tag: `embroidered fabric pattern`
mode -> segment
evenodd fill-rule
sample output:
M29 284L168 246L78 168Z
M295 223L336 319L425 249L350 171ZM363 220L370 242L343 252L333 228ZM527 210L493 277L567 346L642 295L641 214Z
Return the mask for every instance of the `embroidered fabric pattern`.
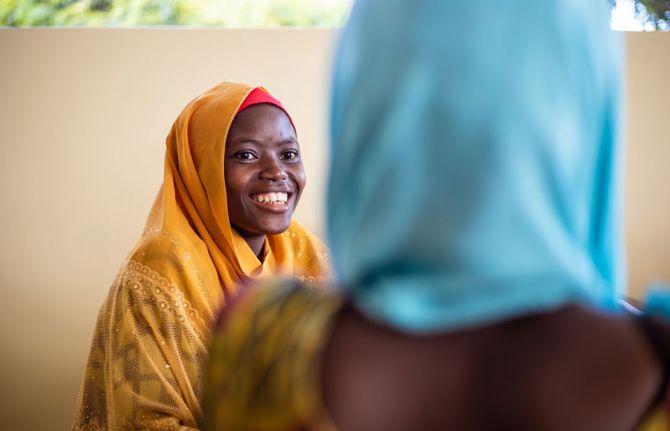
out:
M85 431L116 429L186 430L197 429L197 422L192 412L199 412L198 396L199 388L193 387L191 382L200 382L199 365L206 356L204 329L206 324L199 314L184 297L183 293L167 279L140 262L129 260L120 271L99 314L73 429Z
M187 247L178 240L178 238L167 231L159 229L151 229L143 231L143 237L148 241L154 241L159 246L161 241L165 241L169 242L170 246L181 251L176 253L178 254L181 252L181 257L183 257L183 262L190 264L192 261L192 256ZM191 266L191 271L196 280L203 298L209 299L209 293L206 288L201 275L195 266ZM145 252L142 253L144 258Z
M190 320L199 323L193 329L198 335L200 339L203 339L203 334L199 331L198 327L204 327L205 323L181 292L174 285L147 266L139 262L128 260L127 270L121 274L123 283L129 288L138 293L138 296L142 298L144 304L151 304L151 306L158 306L163 312L172 314L180 322L185 323L187 318Z

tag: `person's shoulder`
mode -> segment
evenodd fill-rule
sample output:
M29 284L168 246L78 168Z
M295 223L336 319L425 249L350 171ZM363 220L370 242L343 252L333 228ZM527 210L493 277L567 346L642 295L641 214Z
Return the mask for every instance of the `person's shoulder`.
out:
M153 230L144 233L121 267L110 294L118 300L129 301L137 308L160 314L168 314L182 320L193 320L204 326L204 321L211 321L215 309L221 301L221 291L215 269L211 261L197 245L186 243L184 239L167 231Z
M278 429L315 429L312 424L320 420L319 385L320 375L318 362L338 312L343 302L337 291L316 291L292 279L273 279L256 282L242 290L225 305L211 339L209 362L204 371L203 408L211 429L260 429L259 422L282 424Z
M296 244L301 243L311 248L326 251L327 247L323 241L297 221L293 220L285 233L291 242Z
M129 259L124 262L110 291L108 301L115 311L125 316L128 312L134 316L151 316L158 318L160 322L188 322L200 331L201 338L206 328L206 321L205 316L209 315L199 299L194 300L188 286L179 284L163 275L152 267L141 261Z
M288 229L283 235L289 243L297 264L294 269L294 275L298 280L306 283L317 284L325 286L333 281L329 250L323 241L303 227L300 223L293 221Z
M198 242L194 242L193 238L181 236L172 232L161 230L149 230L144 232L134 248L129 255L127 260L137 266L143 266L156 273L184 291L184 294L191 296L197 293L191 291L186 286L200 286L199 293L212 290L210 287L218 291L218 278L216 269L203 242L196 238Z
M156 271L169 278L172 272L177 271L181 271L191 262L195 262L201 253L197 244L190 244L184 239L173 233L163 230L150 230L144 232L133 249L128 256L128 260L133 261L140 262L150 267Z
M315 289L308 283L302 282L293 278L275 278L273 279L259 280L254 283L243 288L227 302L222 311L222 321L227 320L227 316L241 314L250 315L267 313L269 309L277 308L279 310L284 310L280 314L287 310L295 310L300 315L306 316L311 313L317 313L338 308L343 302L343 296L337 289ZM287 319L291 313L277 317Z

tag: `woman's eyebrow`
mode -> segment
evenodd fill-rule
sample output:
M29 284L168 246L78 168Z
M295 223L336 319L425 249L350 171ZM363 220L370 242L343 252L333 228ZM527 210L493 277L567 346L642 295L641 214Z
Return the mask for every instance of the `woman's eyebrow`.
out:
M279 145L300 144L296 138L291 137L283 140L279 142Z
M240 137L231 142L230 141L230 146L240 145L245 144L251 144L259 146L260 145L264 145L262 142L252 138L242 137Z
M252 138L242 136L242 137L236 139L230 143L231 148L233 146L245 144L250 144L258 146L264 146L268 144L263 141ZM290 137L292 138L287 138L282 140L277 143L279 145L284 145L299 144L296 138Z

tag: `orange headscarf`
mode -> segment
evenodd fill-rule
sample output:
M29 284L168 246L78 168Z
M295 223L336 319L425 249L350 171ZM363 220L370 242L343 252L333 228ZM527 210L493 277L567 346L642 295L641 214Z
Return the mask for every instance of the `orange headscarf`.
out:
M244 84L226 82L218 85L191 101L177 118L167 139L163 184L147 220L144 234L121 269L99 314L90 355L75 416L74 430L91 430L136 428L163 429L197 428L202 413L198 399L201 361L205 358L207 339L216 311L241 280L279 275L290 276L306 281L319 281L328 275L327 253L322 243L294 221L284 233L267 237L262 262L253 252L242 237L232 229L228 216L223 165L227 133L240 106L254 88Z

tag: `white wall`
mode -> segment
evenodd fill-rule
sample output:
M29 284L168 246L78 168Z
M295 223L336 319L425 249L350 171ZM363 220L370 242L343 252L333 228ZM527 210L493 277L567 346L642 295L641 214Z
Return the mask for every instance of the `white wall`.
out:
M0 190L2 194L0 233L1 352L0 357L0 428L15 430L68 429L97 311L121 261L139 236L146 216L162 178L164 140L176 115L191 98L221 80L230 79L263 84L284 102L296 122L308 173L308 184L297 217L318 233L322 233L323 221L322 200L325 181L327 80L332 43L336 33L331 30L211 30L177 29L146 30L37 29L31 30L0 30ZM656 275L670 278L670 198L666 187L670 182L670 142L667 131L667 104L670 99L670 34L628 34L629 62L629 130L628 235L633 293L639 295L644 282Z

